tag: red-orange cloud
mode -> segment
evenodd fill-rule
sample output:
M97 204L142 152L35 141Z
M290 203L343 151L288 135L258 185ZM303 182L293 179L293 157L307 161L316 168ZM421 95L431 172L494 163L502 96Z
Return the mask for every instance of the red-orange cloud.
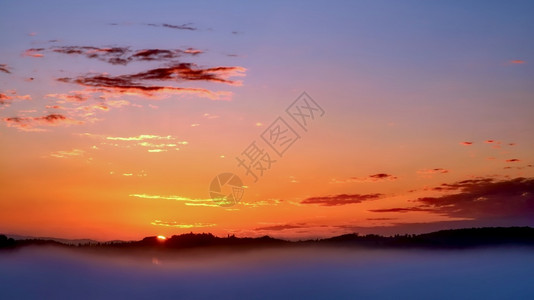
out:
M72 119L65 116L61 114L48 114L48 115L37 117L14 117L4 118L3 120L8 127L14 127L24 131L43 131L43 129L35 127L42 126L58 126L63 125L82 124L83 122Z
M371 175L364 177L352 177L344 180L332 179L331 183L359 183L370 182L389 181L396 180L399 178L390 174L382 173L378 173L376 174Z
M376 193L374 194L341 194L337 195L316 197L312 197L305 199L300 202L302 204L317 204L323 206L336 206L360 203L364 201L373 200L377 199L383 196L383 194Z
M28 49L21 55L25 56L36 57L42 57L45 55L38 53L46 49L43 48L30 48L32 49Z

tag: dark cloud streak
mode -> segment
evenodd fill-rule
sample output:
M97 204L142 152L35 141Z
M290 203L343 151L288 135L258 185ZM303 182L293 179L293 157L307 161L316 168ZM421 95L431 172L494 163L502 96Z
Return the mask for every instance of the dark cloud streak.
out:
M302 204L317 204L323 206L337 206L360 203L364 201L374 200L379 198L384 195L377 193L373 194L342 194L330 196L312 197L305 199L300 202Z
M186 23L181 25L176 25L165 23L161 23L157 24L153 23L149 23L145 24L145 25L153 27L161 27L179 30L188 30L193 31L198 30L198 28L191 26L194 24L190 23Z
M424 197L413 200L421 205L407 208L398 208L380 209L370 210L373 212L405 212L426 211L450 217L461 218L483 219L502 218L522 218L534 216L534 178L517 178L509 180L499 181L495 181L490 178L483 179L466 180L451 184L442 184L446 190L455 190L460 191L454 194L450 194L437 197Z
M5 73L9 74L11 73L8 66L6 65L8 64L0 64L0 71Z
M108 47L78 46L62 46L60 47L53 47L50 50L56 53L71 55L82 55L90 59L96 59L115 65L126 65L132 62L145 61L152 61L167 62L172 61L184 56L195 56L204 52L200 50L189 48L184 50L180 49L150 49L132 50L128 47Z

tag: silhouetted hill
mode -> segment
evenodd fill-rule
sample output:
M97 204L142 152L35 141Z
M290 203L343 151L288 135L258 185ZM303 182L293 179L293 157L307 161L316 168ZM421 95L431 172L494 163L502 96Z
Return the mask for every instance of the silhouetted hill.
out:
M0 235L0 248L10 248L15 247L16 243L15 240L4 235Z
M467 248L509 245L514 246L534 246L534 228L526 227L488 227L486 228L479 228L444 230L425 234L415 235L411 234L386 237L372 234L361 236L355 233L342 235L330 238L292 242L266 236L255 238L241 238L233 236L217 237L210 233L195 234L191 233L173 236L164 240L154 236L131 242L117 241L98 243L91 243L74 245L70 243L62 243L55 240L30 239L24 240L15 240L0 234L0 248L14 248L32 245L49 245L67 247L77 247L95 249L166 249L217 248L238 248L245 249L249 248L327 246L386 248L434 248L438 249L451 248Z
M64 244L76 245L81 244L95 244L99 242L91 239L66 239L62 238L46 237L44 237L26 236L10 234L6 234L7 237L16 240L40 240L55 241Z
M224 238L217 237L210 233L205 233L199 234L187 233L189 234L175 235L163 241L159 239L155 236L147 237L140 241L133 242L113 243L105 243L106 246L130 248L136 248L151 247L177 249L200 247L260 247L277 246L289 244L290 242L265 236L258 238L239 238L232 235Z

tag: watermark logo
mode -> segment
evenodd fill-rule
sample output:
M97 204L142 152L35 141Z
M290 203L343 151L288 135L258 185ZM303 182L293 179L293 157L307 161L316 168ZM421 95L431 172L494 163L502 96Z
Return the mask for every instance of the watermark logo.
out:
M240 201L243 196L244 192L244 187L241 179L236 175L232 173L222 173L213 178L210 184L210 196L216 204L224 207L236 205Z
M237 167L244 170L246 177L252 177L255 183L263 176L265 172L271 169L272 165L278 161L301 137L301 134L305 134L313 121L324 116L325 111L304 91L285 111L289 117L285 116L279 116L266 129L260 136L262 143L258 144L256 140L253 141L235 158L237 162ZM236 204L242 199L244 191L241 179L234 174L230 173L223 173L214 178L210 185L210 195L217 204L223 206L231 206ZM221 185L232 181L232 190L224 192L221 189ZM261 144L267 145L267 147L262 146Z

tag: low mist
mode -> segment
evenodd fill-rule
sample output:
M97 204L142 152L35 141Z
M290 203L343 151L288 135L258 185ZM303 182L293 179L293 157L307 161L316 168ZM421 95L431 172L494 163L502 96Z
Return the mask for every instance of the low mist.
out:
M385 250L363 249L300 248L239 251L199 251L195 250L172 252L155 251L151 252L87 251L74 248L40 247L29 247L16 250L0 252L0 287L2 298L8 299L27 298L64 298L93 299L97 298L206 299L242 298L247 299L308 298L350 299L365 298L416 298L449 299L454 298L517 299L534 294L534 251L530 248L502 248L459 250Z

